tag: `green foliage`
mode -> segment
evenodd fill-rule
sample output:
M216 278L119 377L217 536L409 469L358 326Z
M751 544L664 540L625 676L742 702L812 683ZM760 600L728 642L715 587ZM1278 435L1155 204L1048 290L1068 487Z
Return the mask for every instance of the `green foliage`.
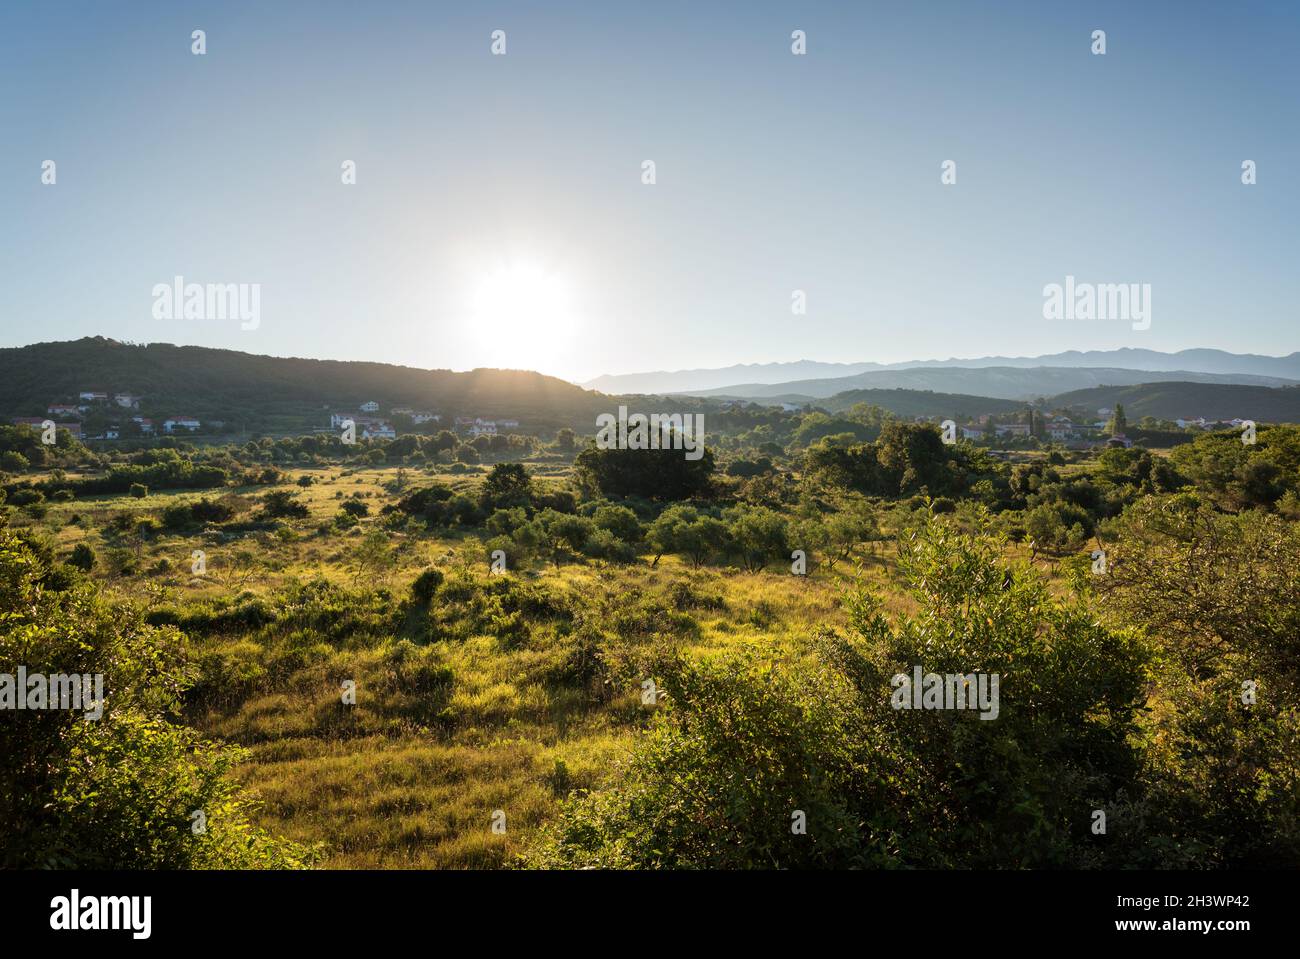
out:
M69 564L85 572L88 572L95 566L96 558L93 548L84 543L78 543L74 548L68 561Z
M0 672L14 675L21 664L31 673L103 675L104 711L99 720L88 720L84 712L65 709L6 712L4 746L0 755L0 819L7 825L0 839L0 863L9 868L230 868L297 867L311 862L309 851L266 834L249 823L250 802L229 775L241 752L205 741L175 719L187 681L182 638L174 629L148 627L133 607L103 601L87 583L59 590L39 587L50 571L41 558L11 533L0 530ZM206 832L194 833L191 815L197 809L206 815Z
M262 499L261 513L265 518L283 518L288 519L305 518L310 514L307 506L296 498L296 494L288 490L271 490L264 495Z
M1098 594L1116 617L1145 626L1160 642L1163 655L1159 707L1150 713L1148 734L1153 747L1147 771L1158 827L1175 837L1186 865L1293 866L1300 860L1300 647L1300 528L1259 510L1227 516L1187 496L1164 500L1144 499L1114 527L1119 538L1108 549L1108 573L1095 579ZM1245 703L1247 688L1254 689L1253 702Z
M705 449L698 460L687 459L684 450L662 449L655 450L601 449L591 446L579 453L575 460L575 479L579 487L593 494L611 498L637 496L657 500L683 500L711 495L714 460L712 450Z
M722 659L677 662L661 677L669 697L649 734L638 746L620 782L606 791L577 797L531 857L535 865L670 868L1079 866L1106 863L1109 846L1097 843L1088 828L1091 809L1123 801L1138 768L1130 741L1144 685L1147 654L1132 633L1107 629L1079 604L1054 600L1036 574L1003 564L995 539L959 534L936 518L903 543L901 567L921 613L888 620L877 597L861 591L850 598L851 641L827 633L792 655L752 647ZM892 709L890 677L919 664L928 672L998 673L1002 679L999 717L985 722L975 713ZM799 812L807 818L806 837L791 828Z

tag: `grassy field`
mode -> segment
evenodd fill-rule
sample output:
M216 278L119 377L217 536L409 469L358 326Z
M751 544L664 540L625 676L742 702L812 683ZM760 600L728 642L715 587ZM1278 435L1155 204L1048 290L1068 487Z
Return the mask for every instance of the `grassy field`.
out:
M263 630L239 622L207 629L186 629L204 693L190 719L202 732L250 750L239 774L261 800L260 823L296 840L323 844L325 867L462 868L508 865L571 790L600 787L615 777L633 739L651 718L637 676L652 679L655 655L701 656L744 643L777 644L842 621L841 592L854 579L883 583L888 574L885 548L802 577L774 565L757 573L710 566L693 569L672 555L624 566L588 561L557 566L539 563L500 578L538 585L547 593L560 596L626 641L626 659L593 697L554 680L557 636L546 632L508 641L488 630L451 641L416 643L366 627L342 632ZM249 609L260 601L275 606L294 585L322 579L382 610L397 608L420 570L435 566L483 586L491 578L479 536L438 536L412 524L386 532L392 565L378 573L355 566L352 554L370 531L385 528L378 510L397 498L398 470L331 468L292 472L290 481L311 475L311 486L290 486L310 510L308 518L277 522L274 529L214 533L158 531L145 539L116 537L106 529L114 515L158 516L165 507L203 497L189 491L52 503L42 525L54 531L61 551L85 542L103 558L93 573L116 598L160 610L179 608ZM322 529L349 498L368 504L371 512L350 530ZM450 671L451 688L422 689L410 671ZM458 488L474 488L482 477L448 474L435 477ZM342 678L356 681L356 706L340 704ZM206 574L190 575L195 551L205 554ZM132 560L135 575L118 576L112 564ZM504 833L491 828L498 810L506 816ZM649 622L621 623L636 612L649 613ZM238 488L229 495L250 500L258 491ZM408 484L429 478L407 471L400 478Z

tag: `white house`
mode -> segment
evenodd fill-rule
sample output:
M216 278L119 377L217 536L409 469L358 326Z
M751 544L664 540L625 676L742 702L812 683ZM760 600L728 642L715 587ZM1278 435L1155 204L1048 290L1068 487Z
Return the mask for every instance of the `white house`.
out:
M483 435L496 435L497 431L497 423L490 421L477 421L474 425L470 427L468 432L471 437L477 437Z
M141 403L142 397L137 395L122 393L114 395L114 402L120 407L131 409L138 409Z
M366 423L363 427L361 435L363 439L396 439L396 433L392 426L387 423L378 421Z
M501 419L496 421L496 426L500 428L517 428L519 425L519 421L514 419Z
M151 419L138 416L134 416L131 420L137 424L139 429L142 434L152 434L154 430L153 423Z
M961 433L963 438L969 440L977 440L983 438L985 432L981 429L962 426Z
M103 392L88 391L79 393L79 399L88 402L106 402L108 398L107 393Z
M74 416L79 415L80 409L76 404L52 404L47 407L47 414L51 416L58 416L63 415Z
M178 429L183 429L191 432L200 428L201 424L199 420L189 416L178 416L164 420L163 427L164 432L171 433Z
M362 412L371 413L377 413L380 408L379 404L375 401L368 401L361 404L359 408Z

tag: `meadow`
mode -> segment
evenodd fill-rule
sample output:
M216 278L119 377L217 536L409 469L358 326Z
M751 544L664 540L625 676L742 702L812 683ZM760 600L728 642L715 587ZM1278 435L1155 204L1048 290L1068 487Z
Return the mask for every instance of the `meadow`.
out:
M123 470L73 463L32 470L7 488L4 555L14 586L5 657L104 668L113 718L87 735L74 725L31 726L6 803L34 826L8 853L10 861L123 865L370 868L1097 866L1294 864L1297 846L1296 576L1300 430L1274 426L1255 450L1212 436L1168 455L1141 450L1031 451L1000 461L973 447L944 447L931 426L888 424L872 442L830 437L767 459L741 446L695 463L586 449L561 461L438 464L373 448L304 458L297 449L141 451ZM1001 719L889 710L889 676L920 664L964 672L983 669L1004 677ZM111 822L115 840L90 856L68 850L67 833ZM33 760L52 751L106 756L90 773L71 761L57 782ZM58 819L24 799L46 791L66 805ZM206 482L206 488L151 488L138 481L145 469L157 481ZM182 842L197 809L211 830L199 844ZM1260 689L1259 703L1232 705L1243 676ZM1227 614L1224 597L1250 594L1250 607ZM788 829L790 809L813 822L807 833ZM1098 810L1111 816L1109 833L1094 830Z

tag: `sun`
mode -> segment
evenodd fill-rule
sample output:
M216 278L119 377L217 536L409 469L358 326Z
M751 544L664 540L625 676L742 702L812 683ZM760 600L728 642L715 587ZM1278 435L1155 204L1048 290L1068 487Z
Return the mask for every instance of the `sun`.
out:
M476 338L484 351L485 365L507 368L536 369L551 366L567 352L574 324L569 284L559 273L545 269L533 262L524 261L506 264L482 274L471 296L470 312Z

